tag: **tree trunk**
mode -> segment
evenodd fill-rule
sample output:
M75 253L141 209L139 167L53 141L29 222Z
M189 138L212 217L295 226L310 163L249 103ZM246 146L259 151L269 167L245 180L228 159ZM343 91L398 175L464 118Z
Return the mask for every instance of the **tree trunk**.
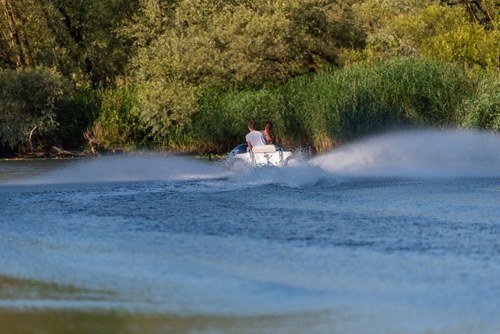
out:
M159 25L159 35L163 34L163 13L161 3L161 1L158 1L157 4L158 15Z
M93 63L91 59L87 55L87 48L84 42L84 37L83 39L81 28L74 26L69 16L63 6L60 5L55 7L63 17L63 22L65 25L69 34L73 40L80 50L81 54L85 56L84 60L85 64L85 69L86 73L91 79L94 84L95 84L92 72L93 70Z
M53 66L60 72L61 64L59 57L59 52L64 44L61 40L60 34L57 29L52 22L49 15L46 2L43 0L39 0L39 4L41 11L50 30L55 40L55 46L51 49L54 56Z
M496 25L486 6L478 1L474 0L462 0L448 1L442 0L442 2L446 2L446 4L450 6L459 5L465 5L467 11L473 20L478 23L483 25L487 24L491 24L495 27ZM483 16L483 18L479 17L478 12Z
M32 156L35 157L34 147L32 143L32 136L34 131L36 130L37 126L36 124L30 132L29 137L29 139L28 137Z
M25 65L29 67L33 67L35 65L34 64L31 51L26 33L22 28L20 31L20 40L21 50L22 48L25 64Z
M9 27L12 47L17 51L17 56L16 63L18 67L25 65L31 67L33 66L33 60L26 32L23 28L24 22L22 18L18 13L16 9L9 0L1 0L4 8L4 11Z
M3 5L5 18L8 25L11 42L11 47L15 50L16 56L16 65L18 68L23 66L22 52L20 46L19 37L17 29L12 13L9 8L11 7L7 0L1 0Z

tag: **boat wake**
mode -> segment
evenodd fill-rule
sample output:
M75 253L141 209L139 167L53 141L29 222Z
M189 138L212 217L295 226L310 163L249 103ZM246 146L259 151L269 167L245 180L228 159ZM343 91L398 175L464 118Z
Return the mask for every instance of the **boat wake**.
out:
M350 176L389 177L500 177L500 136L495 133L452 130L448 131L430 130L390 133L366 139L361 141L340 147L326 154L316 157L310 161L310 165L315 165L328 172L337 175Z

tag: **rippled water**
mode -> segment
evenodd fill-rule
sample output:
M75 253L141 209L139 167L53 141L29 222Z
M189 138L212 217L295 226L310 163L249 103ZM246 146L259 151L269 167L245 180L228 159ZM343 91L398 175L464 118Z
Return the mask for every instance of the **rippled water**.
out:
M404 333L500 333L500 137L485 133L424 131L392 134L366 139L309 160L299 159L286 168L251 169L172 156L139 155L68 161L0 161L0 324L7 333Z

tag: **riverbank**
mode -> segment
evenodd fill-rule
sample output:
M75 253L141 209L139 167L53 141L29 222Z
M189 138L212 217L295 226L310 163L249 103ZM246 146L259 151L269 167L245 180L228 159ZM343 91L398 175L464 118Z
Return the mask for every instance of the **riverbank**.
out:
M205 153L186 152L178 150L136 150L132 151L128 150L105 150L105 151L93 154L87 151L83 151L75 152L70 154L54 155L38 152L34 155L30 154L19 154L12 156L0 157L0 161L28 161L61 160L89 159L94 158L112 156L129 156L150 155L159 156L157 155L181 156L192 157L198 159L210 161L218 161L226 158L227 154Z

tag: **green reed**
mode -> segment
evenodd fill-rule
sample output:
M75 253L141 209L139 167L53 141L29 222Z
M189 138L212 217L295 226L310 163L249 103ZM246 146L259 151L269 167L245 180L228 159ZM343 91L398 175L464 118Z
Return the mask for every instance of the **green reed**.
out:
M497 72L489 72L487 73L481 73L475 82L477 83L475 92L473 96L464 102L459 111L461 118L461 126L466 128L479 129L484 129L496 131L500 131L500 81Z
M381 63L368 65L362 64L340 69L328 69L321 73L298 77L281 86L274 86L257 89L248 88L229 92L207 92L200 102L201 107L195 122L202 138L218 147L227 142L228 147L244 140L247 120L253 118L261 125L268 120L274 122L277 141L289 147L308 146L318 151L323 151L341 142L377 132L404 126L456 127L464 124L464 116L470 111L464 111L464 102L474 100L477 88L468 70L464 67L439 61L411 58L400 58ZM469 109L475 107L469 103Z

